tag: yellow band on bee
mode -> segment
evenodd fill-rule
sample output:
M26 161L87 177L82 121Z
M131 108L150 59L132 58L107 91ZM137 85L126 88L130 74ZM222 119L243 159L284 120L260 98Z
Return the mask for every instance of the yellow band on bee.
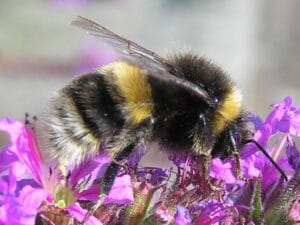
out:
M146 75L144 70L138 67L123 61L119 61L106 66L101 69L104 73L114 75L114 85L116 85L119 90L120 95L122 96L124 101L121 106L127 110L127 116L126 120L133 124L137 124L150 117L152 113L153 109L153 103L151 89Z
M220 108L219 108L217 113L214 119L214 124L213 129L214 127L214 133L218 134L219 133L224 130L225 126L230 122L234 120L240 115L242 106L242 97L240 92L237 88L233 87L231 89L226 96L224 101Z

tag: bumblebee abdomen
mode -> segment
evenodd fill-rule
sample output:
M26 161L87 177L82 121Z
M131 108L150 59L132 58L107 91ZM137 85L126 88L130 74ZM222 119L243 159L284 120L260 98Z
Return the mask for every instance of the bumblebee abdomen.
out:
M119 103L119 107L125 112L125 119L128 125L138 125L146 119L150 118L153 113L154 105L152 97L152 89L148 81L148 77L146 71L137 66L128 63L124 61L119 61L103 67L100 71L106 75L106 79L111 87L109 88L111 96Z
M98 153L100 146L102 146L121 129L124 123L124 116L117 106L117 104L112 98L107 88L107 86L102 74L97 73L81 76L75 79L57 94L53 99L49 117L47 123L51 153L51 158L56 158L62 163L78 164L86 158L91 157Z
M73 80L71 84L65 87L61 92L65 94L71 98L79 113L83 119L87 128L92 131L93 135L100 138L104 134L111 132L111 130L120 129L123 125L125 120L123 111L118 106L120 103L113 99L109 90L110 86L105 79L105 75L100 73L94 73L81 76Z

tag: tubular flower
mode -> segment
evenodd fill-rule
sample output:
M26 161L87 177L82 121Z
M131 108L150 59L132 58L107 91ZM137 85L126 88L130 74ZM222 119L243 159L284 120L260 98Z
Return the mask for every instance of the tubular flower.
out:
M104 198L102 205L91 214L93 207L99 199L101 184L99 180L103 175L111 161L104 149L99 151L99 155L86 161L74 168L67 168L62 165L48 164L44 160L36 140L36 134L29 126L17 121L6 118L0 120L0 129L9 134L11 144L0 151L0 224L34 225L41 221L46 224L57 225L71 224L108 225L127 224L136 225L233 225L252 225L264 222L268 225L275 224L296 224L299 220L299 208L300 153L296 144L300 134L300 107L293 105L291 97L287 97L283 101L273 105L272 110L265 120L253 115L253 120L256 130L254 137L255 141L262 145L273 159L288 176L288 181L284 181L281 175L271 162L260 152L254 144L249 143L240 152L241 171L246 180L237 179L234 169L233 159L213 158L211 167L209 183L194 156L189 154L169 154L169 159L174 165L170 168L145 167L141 164L140 160L146 153L145 148L139 147L127 159L120 162L120 171L108 196Z

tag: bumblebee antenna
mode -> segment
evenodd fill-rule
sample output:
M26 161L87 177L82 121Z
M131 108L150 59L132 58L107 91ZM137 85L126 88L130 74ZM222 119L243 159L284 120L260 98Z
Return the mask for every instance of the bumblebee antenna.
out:
M287 181L288 181L288 179L285 173L284 172L272 158L268 153L258 142L253 139L251 140L249 140L245 143L254 143L259 149L269 160L273 165L280 173L283 178Z

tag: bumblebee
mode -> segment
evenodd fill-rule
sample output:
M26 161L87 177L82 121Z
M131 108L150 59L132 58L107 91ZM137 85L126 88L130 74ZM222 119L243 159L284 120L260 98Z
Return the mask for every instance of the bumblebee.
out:
M178 54L167 58L163 58L157 54L125 38L86 18L79 17L71 23L86 30L89 34L99 37L124 56L123 59L104 66L95 72L77 77L57 93L51 103L47 125L51 157L62 163L78 164L88 158L93 157L103 148L112 157L113 161L103 178L102 193L108 194L118 170L118 162L126 157L139 145L147 146L148 143L156 142L165 150L176 152L190 152L196 157L202 158L201 165L209 172L211 158L217 156L225 157L234 156L238 174L239 172L239 152L244 145L253 141L257 146L271 161L284 177L284 173L261 146L253 140L253 136L250 128L252 123L246 111L242 109L242 97L240 91L225 72L220 68L209 61L192 53Z

